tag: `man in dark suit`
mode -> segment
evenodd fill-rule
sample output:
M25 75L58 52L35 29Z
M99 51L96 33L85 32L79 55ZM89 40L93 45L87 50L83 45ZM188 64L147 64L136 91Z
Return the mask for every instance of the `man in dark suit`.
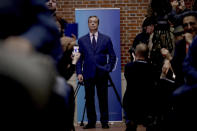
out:
M178 130L197 130L197 128L195 125L195 124L197 121L195 119L197 115L196 109L197 111L197 109L195 105L197 97L197 61L196 63L197 57L197 37L195 37L192 42L189 48L189 50L187 54L183 63L183 70L185 78L185 84L176 89L173 93L173 95L176 99L176 107L175 122L173 123L175 127L174 128Z
M195 107L197 92L197 64L196 60L197 56L197 12L191 11L185 15L183 23L185 19L184 28L188 28L189 33L191 33L193 37L193 38L190 45L189 43L188 52L189 53L185 54L185 58L183 62L182 61L183 65L182 69L184 81L183 85L176 89L173 93L176 99L176 121L178 121L174 124L176 129L181 130L197 130L196 125L195 127L196 120L193 119L196 118L197 114L196 110L197 110L196 105Z
M79 47L79 51L81 54L81 56L77 64L77 75L79 82L84 82L85 87L86 107L87 111L88 123L84 128L87 129L91 128L95 128L96 121L97 119L96 115L94 98L95 94L95 88L94 88L96 85L101 116L100 120L102 125L102 128L109 128L108 123L109 118L108 113L108 80L109 72L111 72L114 66L116 61L116 57L111 40L109 37L99 32L98 31L99 20L97 16L89 16L88 21L89 33L78 40Z
M196 36L197 32L197 13L193 11L188 11L184 13L183 13L181 18L182 22L182 24L184 31L184 35L183 39L179 41L176 43L174 55L171 61L166 59L164 63L163 70L163 71L167 73L170 67L171 65L173 69L176 76L175 80L176 88L184 84L184 74L182 69L182 65L186 55L187 55L188 49L190 45L191 44L194 37Z
M191 64L190 62L193 62L194 58L195 55L191 55L190 57L186 57L187 56L189 52L188 51L190 45L193 53L194 51L195 53L194 39L197 33L197 13L194 11L188 11L183 13L181 17L183 29L184 29L184 35L183 39L177 42L175 48L175 50L173 58L170 63L169 61L165 61L164 66L165 64L164 68L168 69L171 65L176 75L175 82L175 91L173 92L173 96L171 101L173 102L173 116L171 117L170 118L172 122L173 126L169 126L169 129L176 130L189 130L189 128L193 127L191 123L191 119L190 119L192 115L194 116L195 111L193 107L193 97L196 92L197 91L193 91L193 88L190 92L190 86L193 87L193 85L191 85L196 83L189 84L188 82L191 82L192 78L189 74L190 73L194 73L190 65ZM184 63L185 57L186 61ZM194 66L193 63L192 66ZM192 61L191 60L192 57Z

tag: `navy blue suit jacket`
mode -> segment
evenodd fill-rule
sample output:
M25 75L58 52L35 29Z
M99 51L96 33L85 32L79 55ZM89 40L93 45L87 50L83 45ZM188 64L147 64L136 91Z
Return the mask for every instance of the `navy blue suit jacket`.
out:
M78 40L79 50L79 51L81 54L81 56L78 62L77 63L76 68L77 74L82 74L84 78L85 79L94 78L96 74L96 70L101 75L105 74L112 71L116 62L116 57L110 37L100 33L98 33L98 37L97 42L95 49L94 48L92 44L91 45L90 35L88 34L82 37Z
M176 76L175 80L176 84L176 87L178 87L182 85L183 83L184 85L184 80L183 65L182 67L185 58L186 56L186 43L185 39L181 39L183 40L178 41L176 44L173 58L171 62L172 66L173 69Z
M197 84L197 38L196 36L193 40L193 41L190 45L189 49L188 54L187 54L183 64L183 71L185 74L184 73L186 80L186 84L191 85Z
M197 93L197 37L195 37L190 45L188 52L188 54L187 54L183 63L183 71L185 79L185 84L183 85L173 92L173 94L174 96L184 94L188 92L192 93L196 95ZM195 91L195 92L192 91L196 90Z

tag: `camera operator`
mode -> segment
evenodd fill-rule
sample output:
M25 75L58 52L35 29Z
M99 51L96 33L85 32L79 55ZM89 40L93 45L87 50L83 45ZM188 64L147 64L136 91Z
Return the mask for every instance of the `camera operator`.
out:
M174 21L171 21L170 16L171 16L172 8L171 4L169 0L162 0L160 1L156 0L152 0L150 4L152 12L148 12L149 15L154 18L155 22L154 34L153 34L152 38L150 38L148 46L149 46L150 56L149 54L150 62L153 64L155 72L156 77L154 82L156 87L155 94L159 102L156 104L156 108L157 108L154 114L154 116L158 119L154 119L156 124L154 128L156 128L156 130L160 130L164 127L166 123L165 119L167 119L167 115L166 114L170 111L169 104L169 96L172 92L169 89L168 84L170 84L161 78L162 76L163 78L162 69L163 65L165 61L165 59L171 59L172 55L168 55L169 52L169 54L173 54L174 50L174 46L175 46L172 32L171 31L171 23ZM171 74L174 74L172 73L171 72L170 77L171 79Z
M144 43L144 44L148 45L151 34L153 34L154 30L154 22L153 18L149 17L145 18L145 19L142 25L142 32L138 34L135 38L133 42L133 44L129 51L131 57L131 61L135 61L135 50L136 46L140 43Z

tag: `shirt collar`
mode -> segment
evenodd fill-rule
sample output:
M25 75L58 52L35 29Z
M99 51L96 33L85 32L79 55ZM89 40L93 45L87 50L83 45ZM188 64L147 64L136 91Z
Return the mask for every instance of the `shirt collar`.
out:
M96 37L98 37L98 31L94 33L95 36ZM92 38L93 35L93 33L89 32L91 33L89 33Z

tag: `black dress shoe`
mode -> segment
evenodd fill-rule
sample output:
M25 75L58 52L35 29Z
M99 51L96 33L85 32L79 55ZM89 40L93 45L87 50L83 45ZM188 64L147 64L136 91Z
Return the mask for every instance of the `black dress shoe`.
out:
M138 129L134 127L126 127L126 130L124 131L136 131Z
M84 126L83 129L88 129L95 128L95 124L88 124Z
M107 124L102 124L102 128L104 129L108 129L109 127L109 125Z
M124 131L137 131L137 125L132 125L131 123L127 123L126 126L126 130Z

